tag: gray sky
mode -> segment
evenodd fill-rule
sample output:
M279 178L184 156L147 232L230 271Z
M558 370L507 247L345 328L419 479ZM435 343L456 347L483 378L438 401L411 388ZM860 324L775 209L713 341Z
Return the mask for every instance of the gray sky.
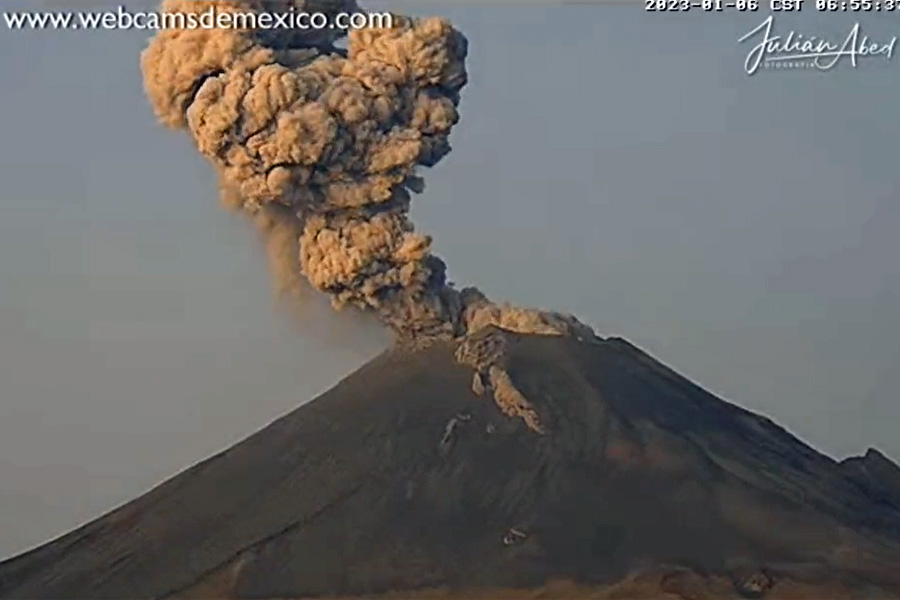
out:
M900 252L897 155L900 58L873 59L826 73L765 71L748 78L741 69L749 47L736 41L768 14L645 14L641 5L552 8L547 4L500 2L446 6L406 2L390 6L450 16L469 38L471 83L464 93L461 122L451 138L456 151L425 175L429 187L412 211L421 229L432 234L455 282L478 285L495 299L574 312L604 334L623 335L722 397L772 417L815 447L837 458L874 446L899 459L900 384ZM371 324L335 317L322 305L300 324L274 309L263 256L249 227L218 208L214 175L183 135L157 128L142 93L137 55L146 42L144 32L16 33L0 29L0 182L0 556L9 556L63 532L141 493L159 481L239 439L324 390L382 348L386 338ZM778 18L777 27L841 37L857 18L846 15L824 18L808 5L799 18ZM900 13L860 19L873 40L900 35ZM29 6L27 2L3 2L4 11Z

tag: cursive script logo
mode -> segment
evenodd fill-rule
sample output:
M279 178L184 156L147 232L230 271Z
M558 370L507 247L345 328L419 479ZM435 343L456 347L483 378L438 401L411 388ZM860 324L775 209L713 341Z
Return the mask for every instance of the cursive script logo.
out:
M856 68L858 58L880 56L890 59L897 41L897 35L886 43L872 42L867 35L863 35L858 21L852 28L842 43L836 43L820 37L801 35L792 30L785 36L773 35L774 15L770 15L759 25L738 40L739 44L756 37L760 40L748 53L744 65L747 75L753 75L761 66L772 67L814 68L824 71L834 68L841 59L849 57L852 66Z

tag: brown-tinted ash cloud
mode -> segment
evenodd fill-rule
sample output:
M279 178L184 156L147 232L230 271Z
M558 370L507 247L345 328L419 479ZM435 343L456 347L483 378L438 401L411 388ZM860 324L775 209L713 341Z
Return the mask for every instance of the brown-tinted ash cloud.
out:
M304 278L316 290L327 293L336 307L351 306L375 314L404 339L457 338L492 324L508 329L539 333L593 335L589 328L570 316L496 305L472 287L458 291L448 284L445 263L431 252L431 238L416 231L408 215L412 197L424 189L416 169L434 165L450 151L449 134L459 119L460 92L466 83L467 39L442 18L410 19L395 14L392 27L349 31L345 52L334 47L339 30L270 30L263 33L230 29L175 29L159 32L141 57L146 91L160 122L189 132L200 152L215 166L230 196L226 204L236 206L254 218L266 239L269 258L279 291L297 290ZM292 9L338 13L359 10L352 0L283 1L251 0L213 2L166 0L162 11L203 13L213 5L219 13Z

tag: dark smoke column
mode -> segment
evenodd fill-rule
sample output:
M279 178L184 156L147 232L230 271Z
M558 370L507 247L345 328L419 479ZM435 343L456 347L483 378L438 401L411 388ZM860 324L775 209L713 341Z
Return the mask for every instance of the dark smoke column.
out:
M458 119L459 92L465 83L466 39L443 19L411 20L396 15L392 28L350 31L346 55L331 46L335 31L271 30L263 33L221 29L167 30L156 36L142 58L146 92L161 122L190 132L200 150L216 167L247 213L260 215L269 232L295 231L299 240L293 260L314 288L330 294L335 304L377 311L384 321L403 335L456 336L459 332L459 295L447 286L444 263L430 253L430 238L415 233L408 216L411 192L422 190L414 171L418 165L433 166L449 151L448 134ZM287 10L286 2L187 2L174 0L163 3L162 12L204 13L214 4L217 11ZM336 13L357 10L352 2L293 2L295 9Z
M335 28L323 31L275 30L260 32L219 29L170 29L156 36L141 58L146 91L157 117L168 126L189 131L200 151L217 167L226 189L227 203L252 215L268 238L270 260L281 289L293 287L302 278L331 297L337 307L349 305L374 312L403 338L460 337L491 324L529 333L594 335L590 329L569 315L495 305L473 287L458 292L447 284L445 263L430 253L430 238L416 233L408 217L411 195L424 189L415 168L435 165L450 149L448 135L458 119L459 94L466 82L466 39L443 18L413 19L395 16L392 28L350 31L346 53L332 46L341 32ZM213 6L219 12L306 10L334 14L359 10L353 0L235 0L215 2L168 0L161 5L163 13L203 15Z

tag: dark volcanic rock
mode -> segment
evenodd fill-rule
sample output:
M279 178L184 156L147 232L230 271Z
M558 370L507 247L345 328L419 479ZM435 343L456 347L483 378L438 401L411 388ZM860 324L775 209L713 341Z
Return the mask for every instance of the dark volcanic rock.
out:
M876 450L870 448L863 457L854 457L842 461L841 465L847 476L855 481L869 494L871 498L895 510L900 510L900 467Z
M659 597L701 597L704 585L728 580L726 597L786 597L799 586L845 597L900 597L900 469L880 454L838 463L806 446L773 422L713 397L621 339L594 341L509 334L507 368L514 383L539 414L545 433L535 433L522 420L505 417L490 398L471 392L472 370L455 362L453 346L439 345L416 352L394 350L370 362L325 394L222 453L182 473L133 502L53 542L0 565L0 598L152 598L171 597L293 598L322 595L371 595L391 590L525 588L565 579L579 585L615 584L642 573L661 572Z

